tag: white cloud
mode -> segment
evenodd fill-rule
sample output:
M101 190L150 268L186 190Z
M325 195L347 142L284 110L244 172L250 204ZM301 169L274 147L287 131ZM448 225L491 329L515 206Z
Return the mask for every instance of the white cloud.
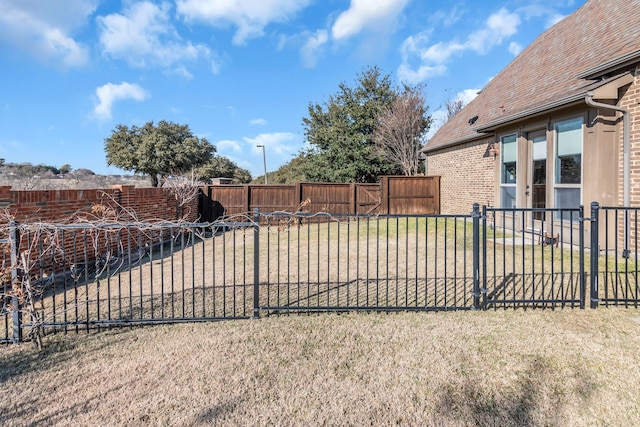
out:
M125 82L118 84L108 83L95 89L99 101L94 109L94 113L97 118L101 120L109 120L112 116L112 109L114 102L122 100L131 99L135 100L139 102L149 98L150 94L137 84L132 84Z
M323 45L327 44L328 38L328 32L325 30L318 30L314 33L309 35L306 42L300 50L300 52L303 62L306 67L311 68L315 67L317 60L317 56Z
M401 79L410 83L415 83L436 75L446 73L446 64L452 56L466 51L470 51L480 54L485 54L492 48L515 34L521 22L519 15L502 8L497 12L490 15L483 27L473 32L462 42L455 40L435 43L429 46L427 43L432 32L426 31L408 37L401 46L400 51L403 60L398 70L398 74ZM412 60L417 61L417 66L411 66Z
M481 54L485 53L494 46L502 43L504 39L508 38L515 34L521 22L519 15L516 13L510 13L504 7L497 12L491 15L488 19L485 27L471 34L465 43L465 47Z
M193 74L183 65L178 65L172 70L171 71L172 74L180 75L181 76L188 80L194 79L193 78Z
M219 61L215 60L212 60L211 63L211 70L212 74L217 75L220 73L222 65Z
M439 109L431 113L431 117L432 121L429 129L425 135L425 140L429 140L445 122L447 113L444 109Z
M465 105L467 104L477 97L479 92L480 92L480 89L476 88L472 88L470 89L466 89L457 93L455 97L455 100L459 100L463 102Z
M240 144L236 141L232 140L221 140L217 142L216 141L215 145L218 150L225 151L231 151L240 152L241 148Z
M516 42L511 42L509 45L508 50L512 55L517 56L523 49L522 45Z
M167 2L157 5L148 1L143 1L132 5L121 13L116 13L96 18L100 29L100 44L105 55L118 59L123 59L134 66L141 67L158 65L164 67L170 67L183 61L193 61L210 56L210 50L204 45L183 41L170 21L169 14L171 7Z
M403 63L398 67L398 78L405 83L413 83L420 82L435 76L446 74L446 66L442 65L429 66L427 65L421 65L416 69L414 69L410 66Z
M97 0L70 0L63 2L50 2L15 0L0 0L0 43L4 42L15 49L25 51L30 55L47 62L54 62L64 67L78 67L87 63L89 57L87 47L75 40L71 34L88 22L88 18L95 10L97 6Z
M460 18L464 15L464 8L460 4L456 4L452 9L447 11L441 10L436 11L430 15L429 20L431 22L436 22L446 27L449 27L458 22Z
M251 149L254 154L262 153L262 149L256 146L259 145L264 145L268 150L278 154L286 154L295 151L295 147L293 145L289 145L290 142L298 142L298 137L296 134L287 132L278 132L274 133L265 133L257 135L255 138L243 137L244 141L252 146Z
M250 121L250 125L264 125L268 122L264 119L262 118L258 118Z
M332 28L332 37L337 40L349 38L359 33L366 28L373 28L377 31L388 28L395 23L397 19L407 4L409 0L379 0L375 1L367 0L352 0L349 9L338 16Z
M189 21L203 21L214 26L225 26L231 24L238 28L233 37L233 44L242 45L249 39L263 35L264 29L268 24L286 22L311 3L311 0L300 0L296 1L286 0L218 0L214 1L208 0L177 0L177 12Z

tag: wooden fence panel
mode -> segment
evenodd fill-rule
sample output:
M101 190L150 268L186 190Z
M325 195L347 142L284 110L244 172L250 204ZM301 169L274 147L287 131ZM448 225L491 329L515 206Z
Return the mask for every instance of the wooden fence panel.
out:
M386 176L381 178L384 190L383 195L387 205L385 211L390 214L440 214L440 187L439 185L440 177L406 176Z
M356 199L357 203L356 212L358 214L367 214L380 213L382 204L381 201L382 193L380 184L358 184L356 187Z
M372 213L387 214L440 214L440 177L410 176L383 176L379 184L329 183L299 183L295 185L210 185L203 192L209 199L202 197L200 202L201 218L208 220L216 219L222 211L227 216L249 213L256 208L263 212L274 212L278 211L295 212L300 208L306 212L326 212L334 214L368 214Z
M354 204L355 192L353 184L335 183L300 183L300 193L301 201L311 201L304 207L304 211L311 212L326 212L336 214L345 214L352 213Z
M241 214L248 212L249 208L245 201L245 190L247 186L243 185L215 185L208 187L208 195L210 199L215 202L217 201L223 210L225 216L231 216Z
M295 199L296 189L295 185L249 185L249 211L252 212L256 208L263 212L294 212L300 203Z

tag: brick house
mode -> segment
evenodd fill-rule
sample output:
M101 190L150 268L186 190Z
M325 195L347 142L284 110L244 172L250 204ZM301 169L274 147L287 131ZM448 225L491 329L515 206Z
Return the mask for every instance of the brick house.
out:
M588 0L582 7L543 33L482 89L477 97L437 131L424 148L428 174L441 176L441 208L443 213L468 213L473 202L501 207L533 208L573 207L584 204L587 209L592 200L608 206L640 206L640 0Z

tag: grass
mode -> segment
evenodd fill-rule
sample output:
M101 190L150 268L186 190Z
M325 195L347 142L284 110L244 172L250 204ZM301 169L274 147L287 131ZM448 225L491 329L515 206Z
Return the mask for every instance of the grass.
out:
M0 348L0 424L8 426L29 425L343 425L534 426L637 425L640 421L640 325L629 319L640 316L639 310L604 309L596 310L503 310L480 312L324 315L278 317L258 320L127 328L85 335L48 337L43 353L25 345Z

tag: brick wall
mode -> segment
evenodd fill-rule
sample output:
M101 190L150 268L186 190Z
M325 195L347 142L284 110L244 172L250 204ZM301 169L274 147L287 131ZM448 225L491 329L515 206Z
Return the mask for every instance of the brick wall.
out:
M640 206L640 66L639 64L634 81L627 90L623 98L621 99L620 106L630 111L630 202L631 206ZM620 153L619 164L619 205L623 207L623 127L622 124L619 128Z
M10 186L0 186L0 207L7 208L16 220L20 222L66 222L75 214L90 216L93 206L102 205L120 211L125 210L134 214L140 222L156 220L173 221L184 216L187 221L196 221L198 216L198 202L197 198L190 202L183 210L183 215L178 212L174 196L165 188L140 188L118 185L108 189L70 190L12 190Z
M69 223L94 224L101 218L121 223L162 221L166 222L175 221L179 217L190 222L198 221L198 199L196 198L182 209L178 209L174 195L167 188L136 188L132 186L115 186L109 189L71 190L26 190L13 191L10 186L0 186L0 208L6 208L16 221L23 224L38 223L61 224ZM60 274L68 278L71 266L84 266L86 273L96 260L105 260L114 255L121 256L123 250L129 262L135 261L139 248L160 243L168 237L172 229L165 227L141 228L111 227L112 223L104 221L105 228L71 226L60 233L58 227L39 227L26 233L21 233L19 246L23 252L28 247L32 261L30 274L33 281ZM8 245L0 246L0 264L8 262ZM6 237L7 229L0 224L0 237ZM0 287L7 285L0 281Z
M636 207L640 206L640 63L636 68L634 81L626 91L619 104L623 108L628 109L630 113L630 138L629 142L630 162L630 207ZM624 160L623 149L623 127L621 123L619 127L619 160L618 193L619 195L618 206L624 206L624 196L623 187L624 171L623 164ZM621 249L624 241L624 215L620 214L618 217L618 228L619 232L618 241L618 248ZM629 239L633 243L637 239L635 227L632 220ZM633 212L631 216L633 219Z
M440 175L441 207L441 212L447 214L467 214L471 212L473 203L494 205L495 177L495 168L498 163L498 159L493 157L488 150L489 144L493 143L493 138L489 138L442 149L435 152L427 153L427 175Z

